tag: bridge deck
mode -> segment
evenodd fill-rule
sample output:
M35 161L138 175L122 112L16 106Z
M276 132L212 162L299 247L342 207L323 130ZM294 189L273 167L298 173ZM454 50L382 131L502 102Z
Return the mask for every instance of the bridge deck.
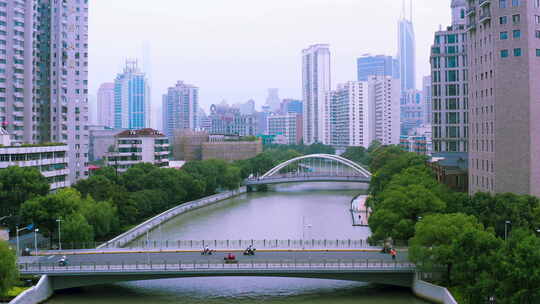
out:
M245 185L255 185L274 184L287 183L310 182L345 182L366 183L370 183L370 178L365 177L361 176L311 176L276 176L268 177L257 179L249 179L245 181Z

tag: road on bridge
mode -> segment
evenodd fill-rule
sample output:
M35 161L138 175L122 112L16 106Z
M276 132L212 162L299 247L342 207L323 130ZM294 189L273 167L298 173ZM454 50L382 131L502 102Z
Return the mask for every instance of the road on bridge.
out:
M129 253L123 252L118 252L102 253L101 250L92 252L85 251L78 254L66 254L69 264L73 266L83 264L109 265L130 264L146 264L150 262L157 264L167 263L176 264L180 262L185 263L196 261L209 261L215 263L222 262L224 257L230 252L234 254L240 262L247 263L245 262L289 261L299 260L300 261L335 261L368 260L371 262L382 261L386 263L392 261L392 256L375 251L357 250L259 250L254 256L246 256L240 251L222 251L216 252L211 255L201 255L200 251L152 251L142 252L139 250ZM64 254L51 254L35 257L23 257L18 261L21 263L31 263L50 264L57 263ZM396 260L399 262L408 262L408 253L404 251L399 253Z

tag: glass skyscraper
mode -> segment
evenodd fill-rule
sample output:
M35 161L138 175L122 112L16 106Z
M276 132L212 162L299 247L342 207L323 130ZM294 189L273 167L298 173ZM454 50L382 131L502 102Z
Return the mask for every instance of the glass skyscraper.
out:
M136 61L127 61L123 73L118 75L115 80L114 96L114 127L117 128L137 130L136 129L150 128L150 88L145 74L139 70L138 66Z
M415 69L416 61L415 38L413 25L411 16L409 20L406 18L404 9L403 18L399 20L398 28L398 55L401 84L401 90L402 92L413 89L416 89L416 67Z
M379 55L371 56L373 55L365 55L357 59L357 65L358 81L367 81L369 76L391 76L396 79L400 78L399 67L399 61L391 56Z

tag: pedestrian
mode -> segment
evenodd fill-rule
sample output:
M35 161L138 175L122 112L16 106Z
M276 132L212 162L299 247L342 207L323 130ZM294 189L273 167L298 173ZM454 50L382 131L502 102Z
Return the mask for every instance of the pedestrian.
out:
M394 261L396 260L396 256L397 254L396 250L392 248L390 252L392 256L392 260Z

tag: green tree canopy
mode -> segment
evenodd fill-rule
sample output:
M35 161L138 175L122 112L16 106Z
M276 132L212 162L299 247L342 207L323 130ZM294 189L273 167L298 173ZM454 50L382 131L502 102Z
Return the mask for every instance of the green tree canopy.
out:
M11 249L6 241L0 241L0 295L3 296L7 294L7 293L14 285L17 282L19 274L16 263L16 256L15 251Z
M45 177L35 168L13 166L0 170L0 209L3 214L18 214L21 205L28 200L40 196L46 195L49 191L50 187Z
M77 249L80 244L84 243L88 244L94 241L94 231L92 226L88 222L84 216L80 213L74 213L68 216L67 216L63 223L62 232L62 242L69 244L74 244Z
M419 184L415 184L408 186L398 186L392 187L387 190L380 196L380 200L369 219L369 225L373 233L371 239L374 240L383 240L389 237L399 240L407 240L414 236L415 224L421 216L444 211L446 207L445 203L431 191L424 186Z
M444 265L446 269L446 279L450 287L451 283L452 268L457 262L454 250L454 243L457 237L464 231L471 229L478 230L483 230L482 225L478 223L475 217L459 213L453 214L439 214L427 215L415 225L415 234L410 243L409 258L420 268L425 271L432 271L439 265Z
M46 196L40 196L25 202L21 208L21 217L27 221L35 224L40 230L44 234L52 237L52 233L57 230L57 219L63 219L70 215L71 215L80 211L82 206L82 199L80 193L74 189L70 188L60 189L57 193L52 193Z

